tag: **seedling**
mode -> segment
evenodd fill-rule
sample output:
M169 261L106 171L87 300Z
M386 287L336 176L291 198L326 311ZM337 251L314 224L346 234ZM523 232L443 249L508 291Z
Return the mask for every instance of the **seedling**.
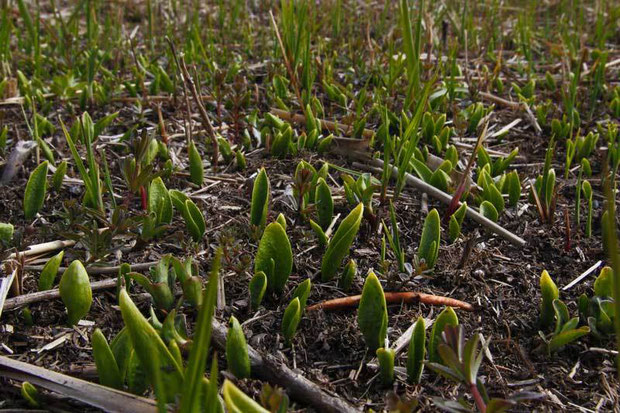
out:
M89 278L85 268L79 260L74 260L64 272L59 283L59 290L60 296L67 310L68 318L68 325L73 326L89 312L92 302L92 291Z
M403 249L400 244L400 240L398 227L398 223L396 219L396 216L392 202L390 201L389 207L391 224L391 231L388 231L387 227L384 222L382 222L384 231L387 237L390 246L397 260L398 266L400 273L405 272L405 254Z
M426 328L424 320L422 317L418 317L413 329L412 332L408 349L407 364L406 363L408 381L412 383L419 384L421 380L422 373L424 368L424 360L426 353L426 334L425 330Z
M282 321L282 333L286 343L290 345L291 341L297 330L297 328L301 319L301 306L300 301L298 297L294 297L287 307L284 313Z
M418 273L426 269L430 269L434 268L438 256L440 240L440 219L438 210L434 209L430 211L425 220L417 256L418 261L416 267Z
M541 328L545 328L549 326L553 323L555 312L553 305L554 300L559 299L559 290L545 269L543 271L540 278L540 286L542 298L540 312L540 324Z
M358 309L357 317L359 327L364 337L366 344L371 351L375 351L385 346L387 331L388 318L387 313L387 306L383 289L379 281L374 272L370 271L365 281Z
M250 376L250 362L248 354L248 350L245 336L237 319L233 316L230 317L228 333L226 339L226 357L228 368L237 378L242 379Z
M31 173L25 188L24 193L23 209L26 220L32 220L34 217L44 204L47 186L47 178L48 162L44 161Z
M64 251L60 251L60 252L48 260L43 269L39 278L38 285L39 291L43 291L51 289L55 280L61 263L64 255Z
M293 265L293 259L291 245L285 230L280 223L274 222L267 226L260 241L256 255L254 269L255 273L263 272L267 278L267 290L280 295L283 291L292 269Z
M381 380L384 385L390 385L394 380L394 365L395 351L390 348L380 348L376 350L376 355L379 362L379 366L380 376Z
M514 406L520 400L536 398L540 396L530 393L520 394L508 399L489 399L484 384L478 377L478 373L491 340L485 340L481 349L479 346L482 335L476 334L466 341L462 326L446 326L442 335L443 343L439 344L439 354L442 362L433 362L426 364L430 369L450 380L463 384L472 395L477 410L482 413L503 412ZM435 403L442 409L450 411L464 411L462 409L472 410L469 406L465 407L459 403L453 403L439 399L434 399ZM459 405L459 410L454 409Z
M359 229L364 209L364 206L361 202L357 207L352 210L346 218L342 221L331 240L322 259L321 268L321 279L325 282L331 280L336 274L344 257L348 254L350 247Z
M258 231L262 231L262 229L265 225L267 217L268 207L270 196L270 185L268 176L264 168L261 168L254 182L252 193L252 198L250 216L250 221L252 225L258 229Z

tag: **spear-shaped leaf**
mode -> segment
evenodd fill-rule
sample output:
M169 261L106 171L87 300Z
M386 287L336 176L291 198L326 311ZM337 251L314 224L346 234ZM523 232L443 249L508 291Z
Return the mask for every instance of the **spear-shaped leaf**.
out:
M30 175L24 193L23 207L26 220L31 220L37 213L43 205L46 193L47 185L47 181L46 177L48 168L48 162L44 160Z

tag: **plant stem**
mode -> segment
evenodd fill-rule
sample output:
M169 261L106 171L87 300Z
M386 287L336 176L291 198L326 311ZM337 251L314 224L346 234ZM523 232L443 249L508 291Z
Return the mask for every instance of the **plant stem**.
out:
M481 413L486 413L486 405L477 387L476 383L471 383L469 386L476 405Z

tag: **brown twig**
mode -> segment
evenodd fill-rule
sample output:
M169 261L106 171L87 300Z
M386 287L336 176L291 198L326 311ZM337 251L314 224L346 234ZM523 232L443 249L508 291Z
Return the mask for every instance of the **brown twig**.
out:
M473 305L456 299L418 292L385 292L385 299L388 304L403 303L410 303L419 302L424 304L446 306L462 309L466 311L474 311ZM357 306L361 299L361 295L343 297L329 300L307 307L306 311L313 311L318 309L329 310L338 310Z

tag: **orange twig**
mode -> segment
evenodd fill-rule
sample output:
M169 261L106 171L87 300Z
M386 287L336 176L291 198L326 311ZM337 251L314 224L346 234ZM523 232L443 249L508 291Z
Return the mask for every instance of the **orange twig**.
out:
M462 309L466 311L474 311L473 305L465 302L447 297L417 292L385 292L385 296L387 304L406 303L410 303L419 302L430 305L442 305ZM325 301L305 308L308 312L319 309L328 310L337 310L351 307L355 307L360 303L361 295L343 297Z

